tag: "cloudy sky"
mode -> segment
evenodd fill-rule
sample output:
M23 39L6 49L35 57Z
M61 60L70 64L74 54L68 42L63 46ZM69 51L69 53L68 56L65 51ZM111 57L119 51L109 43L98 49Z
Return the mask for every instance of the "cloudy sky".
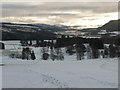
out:
M6 22L23 23L39 23L50 24L73 26L80 26L80 28L91 28L100 26L110 21L110 20L114 20L118 19L118 3L116 2L4 2L0 5L2 5L2 16L1 18L2 22Z

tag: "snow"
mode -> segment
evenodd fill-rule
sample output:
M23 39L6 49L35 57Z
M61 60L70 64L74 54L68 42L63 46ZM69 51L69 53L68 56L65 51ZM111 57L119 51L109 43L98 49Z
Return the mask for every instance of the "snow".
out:
M76 55L68 56L70 55L65 54L65 60L63 61L56 61L58 60L53 61L50 59L46 61L42 60L41 59L41 48L33 48L37 57L37 59L35 60L25 60L13 58L9 58L7 55L7 53L2 55L2 62L4 65L5 66L0 66L0 71L2 67L2 75L1 73L2 79L2 88L117 88L118 86L118 60L117 58L109 59L111 58L105 59L100 58L98 59L84 59L80 61L77 61L76 59ZM19 42L18 41L14 42L16 44L14 49L21 48L23 48L18 44ZM6 50L12 50L10 49L14 46L12 45L6 48ZM6 41L6 44L10 44L11 43L13 44L13 41ZM1 51L4 52L6 51Z

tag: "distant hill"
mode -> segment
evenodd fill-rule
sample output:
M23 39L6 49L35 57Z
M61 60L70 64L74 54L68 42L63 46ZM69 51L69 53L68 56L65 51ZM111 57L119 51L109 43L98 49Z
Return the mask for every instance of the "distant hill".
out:
M20 24L12 23L2 22L4 23L0 23L0 26L1 24L4 29L4 27L8 27L10 29L14 28L15 29L23 28L21 29L26 28L30 28L35 30L33 31L37 30L48 31L55 32L59 31L63 31L67 30L65 27L61 26L54 25L44 24ZM30 31L30 30L29 29L29 31Z
M118 34L119 33L114 31L119 31L120 24L118 23L120 23L120 19L118 20L112 20L107 23L104 25L100 27L96 28L88 28L81 30L77 29L79 30L75 29L70 29L69 27L65 26L50 25L46 24L22 24L10 23L4 22L0 23L0 27L1 26L3 27L1 28L0 29L2 32L2 39L5 40L14 40L27 39L31 40L29 39L55 39L57 35L56 36L55 32L60 32L64 33L64 31L68 31L71 30L75 31L75 30L81 33L83 33L82 35L82 37L84 33L84 36L96 36L101 33L102 30L106 30L106 32L104 32L104 36L106 34L108 35L109 33L109 36L114 33L115 35L115 32L117 36Z
M0 23L0 26L2 26L2 28L0 28L1 31L2 29L2 39L5 40L13 40L28 39L51 39L56 38L56 36L54 32L63 31L68 30L63 27L53 25L41 24L23 24L9 23L3 22L5 23Z
M118 31L120 29L117 27L120 27L120 19L118 20L112 20L107 23L101 27L97 28L100 30L113 31Z
M105 35L110 36L117 36L118 35L120 31L119 26L120 28L120 19L118 20L112 20L100 27L96 28L87 28L80 30L77 31L81 32L85 34L81 36L88 36L86 37L91 36L96 36L94 37L102 35L107 36Z

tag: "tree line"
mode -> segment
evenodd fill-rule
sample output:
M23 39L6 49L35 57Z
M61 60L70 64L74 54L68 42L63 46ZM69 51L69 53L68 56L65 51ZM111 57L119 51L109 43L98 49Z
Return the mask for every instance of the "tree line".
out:
M38 46L42 47L42 59L44 60L48 60L46 59L51 58L54 62L55 58L57 60L64 60L64 55L66 52L68 55L72 55L76 53L76 59L79 60L85 59L84 58L86 55L87 59L93 59L102 57L103 58L111 58L120 57L120 46L116 44L109 44L107 45L103 43L101 39L95 38L90 39L86 39L78 37L68 38L69 37L65 38L64 37L56 39L56 42L55 42L52 40L45 41L43 40L36 40L36 44L38 44ZM64 54L64 52L62 48L66 48L66 50ZM29 45L33 44L32 43L30 40Z

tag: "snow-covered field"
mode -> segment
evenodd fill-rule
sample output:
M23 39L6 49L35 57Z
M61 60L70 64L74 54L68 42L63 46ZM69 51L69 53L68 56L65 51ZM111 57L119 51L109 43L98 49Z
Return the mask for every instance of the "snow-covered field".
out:
M111 59L93 59L95 60L89 59L84 59L80 61L77 61L76 59L76 55L70 56L66 54L65 55L65 60L63 61L53 61L49 59L48 61L41 60L41 57L40 48L33 48L37 57L37 59L35 60L31 60L13 59L6 56L9 52L10 51L14 51L14 49L18 49L16 50L21 51L21 46L18 45L19 41L8 41L4 43L7 44L8 44L5 51L3 51L2 60L1 64L2 62L4 65L5 66L0 66L0 70L2 67L2 88L118 88L118 60L117 58ZM9 45L11 44L17 44L15 45Z

